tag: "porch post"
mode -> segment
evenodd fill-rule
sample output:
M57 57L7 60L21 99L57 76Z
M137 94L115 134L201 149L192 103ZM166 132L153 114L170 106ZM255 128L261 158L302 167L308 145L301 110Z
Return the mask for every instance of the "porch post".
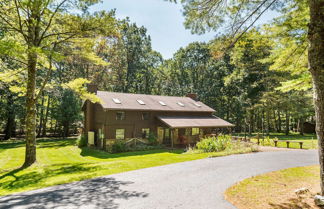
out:
M171 129L171 137L170 135L171 143L171 148L175 147L174 146L173 140L174 136L174 129Z

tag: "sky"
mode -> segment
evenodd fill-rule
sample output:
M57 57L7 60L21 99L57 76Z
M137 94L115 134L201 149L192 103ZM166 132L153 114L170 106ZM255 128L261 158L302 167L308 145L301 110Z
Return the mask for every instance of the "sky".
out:
M97 4L91 9L96 10L107 10L116 9L116 18L123 19L129 16L131 22L135 22L138 26L143 26L147 29L147 33L151 36L152 44L152 48L162 54L163 58L168 59L172 57L173 55L179 48L187 46L189 43L197 41L208 41L214 38L216 33L212 32L201 35L191 34L190 30L186 30L183 24L184 20L182 13L182 5L171 3L164 0L103 0L103 3ZM259 22L264 23L273 18L276 14L268 11Z

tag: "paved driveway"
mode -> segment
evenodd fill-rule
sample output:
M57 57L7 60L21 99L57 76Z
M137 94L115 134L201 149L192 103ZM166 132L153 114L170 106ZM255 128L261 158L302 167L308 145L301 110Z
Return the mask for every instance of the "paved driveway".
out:
M232 205L224 200L223 193L228 187L237 182L251 176L267 172L290 167L302 166L318 164L317 153L315 150L308 151L302 150L297 151L264 152L229 156L191 161L163 166L143 169L69 184L51 187L43 189L2 197L0 199L0 208L106 208L113 209L117 208L142 209L152 209L157 208L166 209L170 208L197 209L221 209L234 208Z

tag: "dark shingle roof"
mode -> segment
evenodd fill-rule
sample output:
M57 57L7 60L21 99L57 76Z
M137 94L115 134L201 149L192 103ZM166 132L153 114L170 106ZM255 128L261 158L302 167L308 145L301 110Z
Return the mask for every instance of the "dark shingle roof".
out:
M98 91L97 95L102 101L102 105L104 109L129 110L136 110L159 111L182 111L187 112L185 111L192 112L215 112L215 110L202 103L203 102L196 101L188 97L163 96L155 95L136 94L124 93L109 92L103 91ZM120 104L113 101L114 98L119 100ZM136 100L141 100L146 104L141 104ZM161 105L160 101L166 104L165 106ZM181 102L183 105L185 106L181 106Z
M177 128L198 127L233 127L234 125L220 118L213 116L200 116L202 117L194 116L159 116L158 119L167 125L171 128Z

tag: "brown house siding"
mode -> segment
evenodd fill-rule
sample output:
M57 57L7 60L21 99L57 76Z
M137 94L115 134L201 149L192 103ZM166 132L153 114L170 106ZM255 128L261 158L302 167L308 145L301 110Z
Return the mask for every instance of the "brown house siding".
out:
M174 115L178 116L187 115L189 114L185 112L149 112L149 120L142 120L142 113L147 111L123 111L109 110L104 113L99 113L106 117L106 120L102 119L100 120L103 121L98 123L97 128L101 128L104 123L105 129L105 139L115 139L115 130L121 128L125 129L125 138L131 138L133 137L138 138L142 138L142 128L150 128L150 132L151 132L157 135L157 127L166 127L166 125L161 122L157 120L157 116L164 115ZM125 120L116 120L116 112L125 112ZM190 115L202 115L198 113L193 113ZM212 114L210 113L202 113L207 116Z
M123 110L104 110L100 104L94 104L87 101L85 108L85 129L86 133L89 131L94 131L96 134L100 128L104 131L104 137L107 139L115 139L116 129L125 129L125 138L142 138L142 128L149 128L152 133L157 137L157 127L168 127L156 118L159 116L184 116L189 114L192 116L209 116L213 114L210 112L173 112L151 111L145 111ZM125 112L125 120L116 120L116 112ZM141 114L145 112L149 113L149 117L148 120L143 120ZM179 133L184 132L184 129L179 129ZM193 136L190 138L198 138L198 136ZM206 131L211 129L205 129ZM177 139L174 140L177 142Z

